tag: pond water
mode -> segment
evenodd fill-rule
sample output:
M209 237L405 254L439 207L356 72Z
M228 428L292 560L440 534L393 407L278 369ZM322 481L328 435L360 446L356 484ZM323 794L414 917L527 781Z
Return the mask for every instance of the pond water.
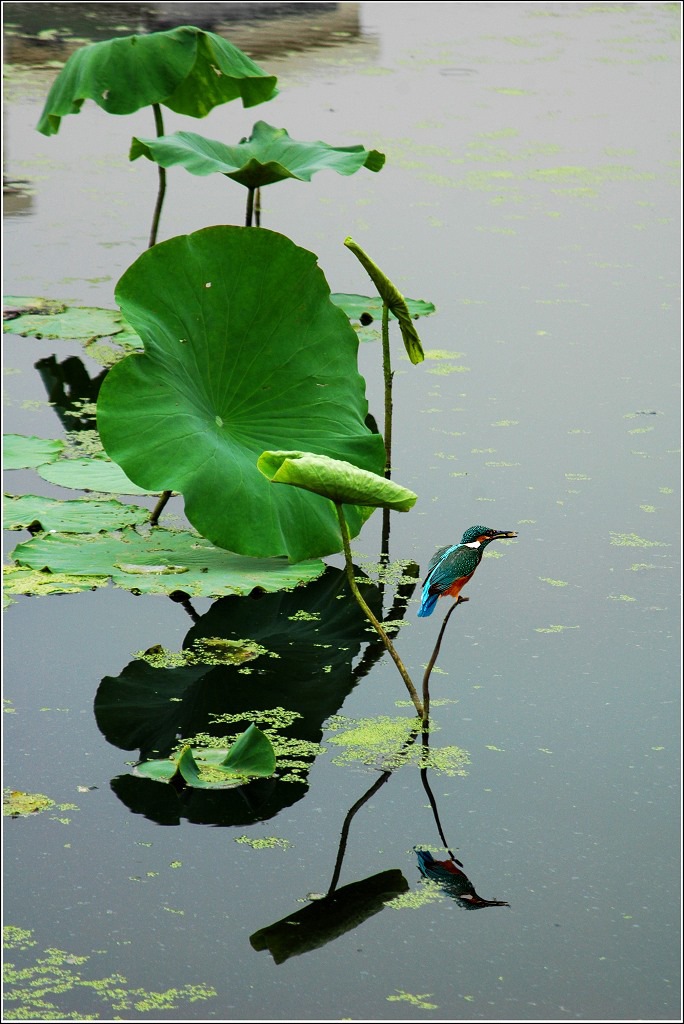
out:
M6 987L6 1016L26 1019L227 1020L679 1020L679 311L679 4L520 3L304 4L297 18L214 25L279 78L280 96L261 108L217 107L202 124L166 112L166 128L237 140L262 118L299 138L380 149L388 158L382 173L285 182L264 191L262 223L315 252L333 291L369 293L366 275L342 243L351 234L409 296L434 301L438 314L417 322L429 358L414 368L396 349L394 478L420 495L413 511L392 517L390 557L426 565L436 547L456 541L472 522L518 532L518 541L493 544L448 628L432 683L434 747L466 750L421 774L414 759L386 776L353 745L352 725L373 720L371 748L385 719L411 719L400 678L344 598L320 628L313 616L340 592L339 559L311 586L285 594L180 603L109 586L78 594L16 598L5 614L5 787L53 799L46 812L5 820L5 924L20 930L5 958L29 973ZM50 139L34 131L58 62L70 52L68 34L34 43L14 31L32 5L6 4L6 124L5 293L113 308L115 282L146 246L157 178L150 162L127 160L131 135L153 135L150 111L116 119L88 103ZM300 743L294 781L261 782L227 793L187 793L131 776L131 763L175 735L210 731L212 716L278 707L300 713L285 735ZM79 343L5 336L5 431L61 439L66 430L43 382L59 370L76 396L88 396L64 364L76 357L92 379L103 371ZM160 239L243 218L244 192L219 175L201 179L171 172ZM152 669L134 656L159 644L175 652L199 636L249 636L281 657L249 676L227 666ZM414 678L421 678L444 612L420 620L414 589L396 642ZM101 34L103 9L113 7L111 31L138 31L137 5L39 5L44 30L68 8L93 11ZM415 848L446 858L445 845L462 866L451 888L421 879ZM363 341L359 357L372 411L381 418L382 382L377 341ZM28 469L6 472L6 492L74 497ZM381 526L376 514L352 545L360 567L378 558ZM43 1010L25 986L46 977ZM334 877L340 896L321 904L306 897L327 892ZM7 556L29 533L5 533Z

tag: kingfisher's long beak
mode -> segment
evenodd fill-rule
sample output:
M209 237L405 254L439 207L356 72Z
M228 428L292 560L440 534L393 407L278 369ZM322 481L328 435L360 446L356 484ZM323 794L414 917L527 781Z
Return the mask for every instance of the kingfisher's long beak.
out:
M512 531L501 531L496 534L494 539L509 538L515 538L518 536L516 532Z

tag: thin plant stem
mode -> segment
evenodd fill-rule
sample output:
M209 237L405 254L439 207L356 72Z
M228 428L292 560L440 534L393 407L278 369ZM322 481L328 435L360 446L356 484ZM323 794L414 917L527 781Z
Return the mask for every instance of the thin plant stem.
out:
M451 858L461 867L463 867L463 863L456 859L447 841L440 819L436 801L428 780L428 767L422 767L420 771L421 780L429 801L440 837ZM422 744L424 752L423 757L426 764L427 762L427 753L429 749L429 730L424 727L422 733Z
M389 338L389 306L383 301L382 328L382 347L384 390L384 430L385 462L384 475L386 479L391 478L393 396L392 392L393 384ZM381 564L388 564L389 560L390 509L382 508L382 527L380 560Z
M150 516L149 522L151 526L155 526L158 524L159 516L172 495L172 491L168 490L162 492L158 501L151 513Z
M349 810L346 816L342 827L338 852L331 882L326 895L330 896L335 892L340 876L347 845L348 837L352 819L358 811L389 779L392 772L386 769L370 788Z
M158 230L166 189L166 169L159 164L158 169L159 184L157 197L148 245L148 249L156 244ZM153 108L157 137L164 136L164 126L160 104L154 103Z
M386 769L362 797L357 800L348 811L342 827L338 852L331 882L326 896L330 896L334 893L340 877L342 865L346 850L351 823L355 815L360 809L390 778L394 769ZM419 727L415 726L402 746L404 751L414 743L418 735Z
M261 191L260 187L257 187L255 195L254 210L255 222L255 226L260 227L261 225Z
M390 526L390 514L391 510L387 508L383 508L382 513L381 544L380 556L379 561L381 565L389 565L389 548Z
M335 502L343 544L347 577L353 594L362 610L373 626L396 665L404 682L419 716L424 719L423 707L415 687L400 657L385 630L364 599L357 585L355 578L351 553L349 532L341 502Z
M248 187L248 192L246 210L245 227L251 227L253 218L255 189L252 187Z
M391 360L389 338L389 306L383 301L382 332L383 374L384 380L384 438L386 458L384 475L388 480L391 476L392 462L392 430L393 398L392 394L393 380L393 372L391 366Z
M425 671L422 690L423 694L423 722L429 721L429 708L430 704L429 687L429 680L431 672L438 656L446 626L451 615L459 604L467 602L470 599L459 595L447 612L444 618L434 650Z
M156 243L161 214L166 190L166 169L159 164L158 169L159 185L148 244L148 248L153 247ZM149 522L151 526L156 526L161 512L171 496L172 491L164 491L151 513ZM164 135L164 127L161 106L154 102L153 109L156 132L158 138Z

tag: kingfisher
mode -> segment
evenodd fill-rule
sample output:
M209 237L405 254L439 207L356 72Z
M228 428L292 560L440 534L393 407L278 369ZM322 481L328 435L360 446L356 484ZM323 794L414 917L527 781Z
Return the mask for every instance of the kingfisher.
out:
M449 860L437 861L430 852L414 848L418 861L418 866L421 873L425 878L437 883L464 908L471 909L493 906L511 906L506 901L486 900L478 895L472 883L463 870L463 864L451 855Z
M469 528L464 533L460 543L440 548L431 559L423 586L421 604L417 616L424 617L431 615L439 598L448 595L457 600L461 590L473 575L482 558L485 547L492 541L496 539L517 537L517 533L512 531L501 531L477 525Z

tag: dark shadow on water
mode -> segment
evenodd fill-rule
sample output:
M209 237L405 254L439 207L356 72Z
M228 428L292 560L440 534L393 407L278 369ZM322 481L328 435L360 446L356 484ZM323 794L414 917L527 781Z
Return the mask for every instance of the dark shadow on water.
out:
M250 943L255 951L268 950L276 964L323 946L357 927L382 910L388 902L406 894L410 887L400 869L390 869L338 888L353 820L358 811L388 783L394 772L387 770L382 772L364 794L349 809L344 819L332 878L327 894L271 925L261 928L250 936ZM436 860L431 852L415 847L421 876L430 883L437 883L444 894L457 902L458 906L470 909L510 905L506 901L484 899L478 895L461 862L449 851L449 859ZM440 838L446 844L435 798L428 781L428 769L422 768L421 781L430 801ZM419 737L418 725L403 746L408 748ZM428 747L428 733L422 733L423 748Z
M276 730L278 739L294 744L293 765L280 753L278 774L272 779L253 782L237 791L178 791L171 786L128 775L115 779L112 787L131 810L161 823L175 823L182 817L198 822L233 826L266 819L300 799L307 790L306 777L316 750L296 751L298 741L319 745L326 720L338 711L351 691L384 653L384 648L368 630L368 623L349 592L344 571L330 567L317 581L290 592L218 599L206 614L198 618L187 598L181 601L195 621L184 641L184 651L196 652L204 640L211 640L215 651L223 640L239 646L247 640L266 649L259 657L235 664L195 663L172 667L155 667L142 658L132 661L118 676L103 677L93 705L98 726L107 741L125 750L139 750L139 760L168 756L179 742L201 734L216 738L241 731L252 721L266 730ZM381 615L381 593L370 581L360 587L375 614ZM390 614L395 620L406 606L405 598L392 606ZM285 709L290 721L280 727L276 709ZM222 716L233 716L230 722L216 720Z

